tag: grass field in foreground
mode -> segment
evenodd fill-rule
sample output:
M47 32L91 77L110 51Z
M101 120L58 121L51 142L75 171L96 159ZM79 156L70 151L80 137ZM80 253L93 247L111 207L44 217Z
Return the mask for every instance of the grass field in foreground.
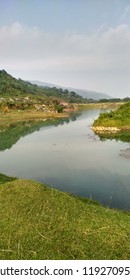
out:
M122 211L106 208L93 201L75 197L67 193L61 192L34 181L11 178L1 175L0 180L0 259L73 259L71 260L80 259L130 259L130 214Z

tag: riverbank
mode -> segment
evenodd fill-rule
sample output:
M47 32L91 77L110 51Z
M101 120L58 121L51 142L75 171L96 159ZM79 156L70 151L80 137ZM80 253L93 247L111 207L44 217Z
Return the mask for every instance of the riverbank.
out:
M33 110L15 111L11 111L5 114L2 112L0 112L0 125L5 126L7 126L14 123L19 123L25 121L44 121L52 119L60 118L64 118L69 116L69 113L50 113L37 111L32 109Z
M111 127L107 126L109 127L101 126L95 126L97 127L93 126L92 125L92 130L100 134L101 132L101 134L104 133L115 133L120 131L122 130L116 127Z
M76 112L79 110L89 109L89 108L93 109L98 108L107 109L112 108L114 109L119 108L120 104L121 103L108 103L110 104L103 103L99 103L93 104L95 103L92 103L88 104L73 104L74 109L72 111L71 109L66 112L56 113L58 112L50 112L39 110L33 109L35 108L20 110L9 110L9 111L5 113L1 110L0 111L0 126L8 126L14 123L19 123L25 121L43 121L43 122L47 120L59 118L65 118L69 117L72 112Z
M74 259L121 259L125 260L130 258L130 213L118 210L110 209L101 205L94 201L83 198L77 197L71 195L46 186L45 185L34 181L24 179L11 178L1 174L0 177L0 190L1 194L0 199L0 228L1 226L0 237L1 242L0 247L0 259Z
M80 110L87 109L97 109L95 108L100 109L117 109L123 104L125 103L123 102L107 102L109 103L105 102L99 102L97 103L85 103L77 104L78 109L82 109Z
M130 131L130 102L127 102L119 107L119 108L113 111L102 113L100 115L97 120L94 121L92 128L95 132L100 133L115 133L121 131Z

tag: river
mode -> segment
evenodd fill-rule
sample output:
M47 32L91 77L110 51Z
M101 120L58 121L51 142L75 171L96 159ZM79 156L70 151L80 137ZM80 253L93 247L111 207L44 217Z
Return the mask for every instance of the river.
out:
M121 151L130 148L130 144L121 141L111 140L101 141L99 137L95 135L91 128L91 126L95 118L97 118L101 110L99 109L89 109L84 111L77 117L65 122L49 124L49 126L44 126L37 130L25 136L21 136L19 140L9 148L0 151L0 172L11 176L15 176L23 178L30 178L42 182L55 188L81 196L97 200L98 201L107 206L121 209L130 209L130 159L120 155Z

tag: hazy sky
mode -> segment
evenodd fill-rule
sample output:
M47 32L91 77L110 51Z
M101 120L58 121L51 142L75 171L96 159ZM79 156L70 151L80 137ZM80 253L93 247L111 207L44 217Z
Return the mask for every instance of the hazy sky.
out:
M115 97L121 97L130 96L130 0L0 0L0 69L4 69L15 77L27 80L38 80L76 88L81 88L103 92Z

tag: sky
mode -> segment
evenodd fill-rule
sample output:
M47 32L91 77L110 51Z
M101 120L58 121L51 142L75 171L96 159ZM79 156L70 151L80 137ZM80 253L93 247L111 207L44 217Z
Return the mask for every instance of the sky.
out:
M91 90L108 94L114 97L130 97L130 0L35 0L0 0L0 68L5 70L14 77L26 80L35 80L52 83L63 86Z

